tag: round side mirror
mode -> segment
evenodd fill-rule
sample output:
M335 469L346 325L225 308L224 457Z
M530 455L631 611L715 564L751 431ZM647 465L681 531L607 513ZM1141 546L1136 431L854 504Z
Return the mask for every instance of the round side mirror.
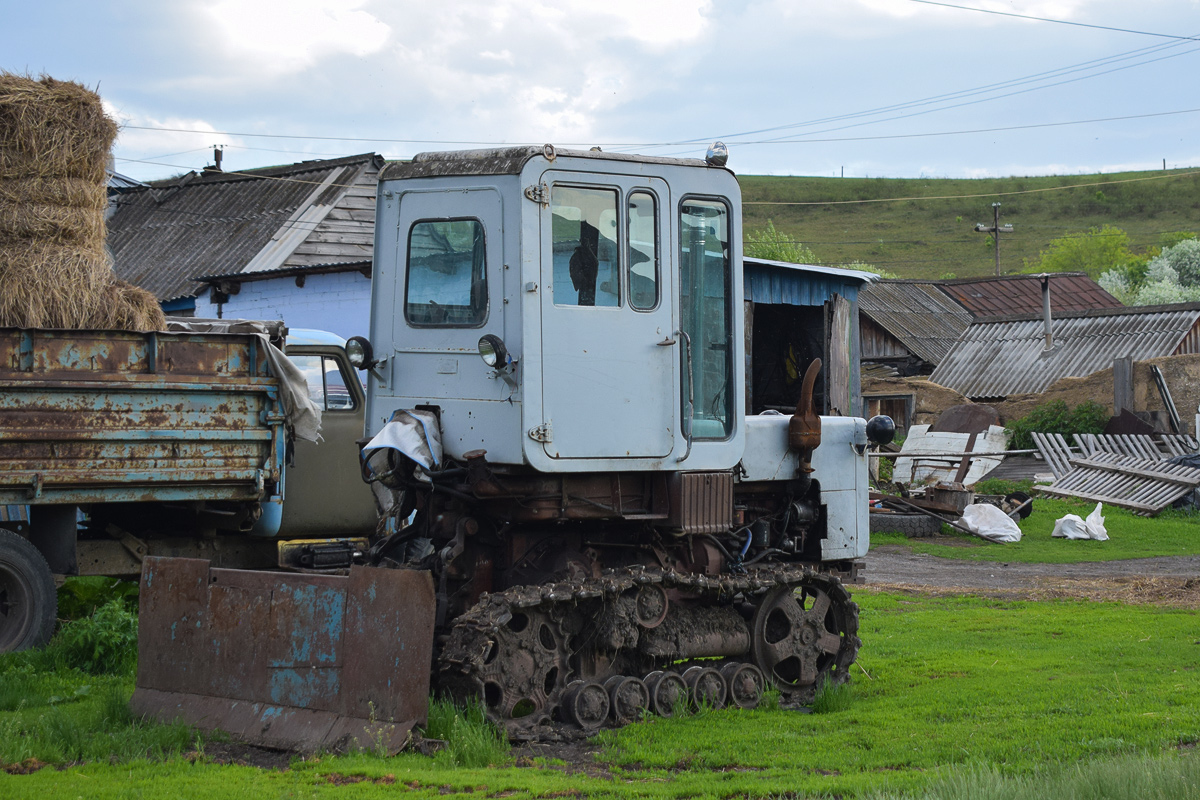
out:
M360 370L367 369L373 364L373 351L369 340L360 336L354 336L347 340L345 348L348 359L352 366Z
M493 334L486 334L478 340L478 350L482 359L487 366L496 369L503 369L508 364L508 353L503 341L497 336Z
M868 420L866 427L867 438L873 443L880 445L887 444L893 441L896 430L894 421L889 417L885 415L877 415Z

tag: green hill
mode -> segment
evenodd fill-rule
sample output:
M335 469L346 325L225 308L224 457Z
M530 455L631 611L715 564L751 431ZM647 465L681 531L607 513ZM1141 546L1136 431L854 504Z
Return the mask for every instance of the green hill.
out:
M975 223L992 224L992 202L1001 202L1001 224L1013 224L1014 233L1001 235L1001 272L1022 272L1025 259L1036 260L1052 239L1110 225L1125 231L1136 254L1160 245L1163 235L1181 231L1200 231L1200 169L1067 176L972 179L874 179L741 176L746 231L762 230L770 220L777 230L809 247L821 263L833 265L863 262L907 278L969 277L994 274L993 248L988 235L974 231Z

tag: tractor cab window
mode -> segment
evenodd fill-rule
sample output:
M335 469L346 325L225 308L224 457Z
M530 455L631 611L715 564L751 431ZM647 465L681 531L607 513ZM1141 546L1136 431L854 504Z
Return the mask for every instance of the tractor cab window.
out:
M647 192L637 191L630 194L628 212L628 251L630 306L641 311L654 309L658 305L659 285L659 265L657 233L658 229L655 196Z
M487 295L484 228L481 222L475 218L416 222L409 232L405 303L405 318L410 325L420 327L476 327L483 324L487 315Z
M618 194L615 190L555 185L551 194L554 305L615 307L620 305L618 230Z
M682 329L690 339L690 373L686 367L683 397L685 419L690 419L692 435L697 439L724 439L732 434L733 394L731 390L733 362L731 291L730 282L729 209L722 201L691 198L682 203L680 215L681 247L680 274L681 315Z

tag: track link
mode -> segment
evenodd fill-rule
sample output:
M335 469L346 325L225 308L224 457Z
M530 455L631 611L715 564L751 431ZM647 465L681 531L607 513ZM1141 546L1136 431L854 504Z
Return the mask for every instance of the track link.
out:
M790 565L774 565L717 577L638 567L610 570L599 578L552 584L521 586L484 596L455 622L438 658L438 687L458 700L481 699L488 715L515 741L559 738L573 727L595 728L599 694L582 691L578 681L602 683L616 675L638 676L688 660L689 654L664 650L663 636L647 649L647 633L670 616L661 606L668 595L685 599L688 609L718 608L730 617L735 607L746 620L749 645L742 654L724 653L732 662L751 661L765 676L766 683L779 689L787 701L806 702L823 676L837 683L846 680L859 648L857 606L837 577ZM577 719L582 697L589 700L582 719ZM617 725L629 715L612 713ZM710 667L717 663L709 659L697 663Z

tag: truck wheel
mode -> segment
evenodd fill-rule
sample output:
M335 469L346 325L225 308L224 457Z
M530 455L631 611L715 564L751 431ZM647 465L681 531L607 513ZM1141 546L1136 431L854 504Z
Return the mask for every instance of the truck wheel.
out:
M891 532L900 533L910 538L919 538L937 535L941 530L942 522L934 517L918 513L877 512L870 514L870 532L875 533L886 533Z
M0 653L27 649L47 644L54 630L57 611L57 597L54 579L45 559L29 541L9 531L0 529Z

